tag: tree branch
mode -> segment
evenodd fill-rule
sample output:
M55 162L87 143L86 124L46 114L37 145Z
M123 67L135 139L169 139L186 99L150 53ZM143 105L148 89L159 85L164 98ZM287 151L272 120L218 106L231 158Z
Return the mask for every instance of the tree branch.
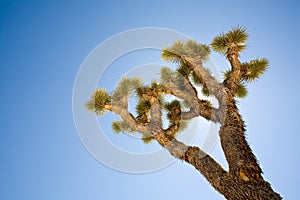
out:
M233 96L241 80L242 75L243 73L241 67L241 63L238 58L239 57L239 53L237 45L233 43L231 43L228 48L228 50L226 54L226 58L227 58L231 65L231 72L229 76L224 82L224 86L229 89L232 95Z
M225 113L226 112L224 120L220 128L220 135L221 145L225 155L227 161L229 166L229 172L234 175L239 177L246 181L250 181L259 182L264 181L261 175L262 171L258 163L256 158L246 140L245 135L245 129L244 122L241 117L239 113L234 100L228 102Z
M212 185L216 190L222 191L220 186L224 185L223 180L227 179L228 174L213 158L204 152L198 147L188 146L172 137L167 133L162 131L155 134L155 138L158 142L160 144L164 147L169 151L171 155L190 164L196 168Z
M218 82L202 65L202 63L201 59L196 57L194 58L184 56L180 56L184 63L191 67L197 77L198 78L203 82L211 93L212 94L218 99L220 105L224 101L225 95L225 93L223 85L219 83Z
M179 159L183 160L192 165L216 188L219 188L222 184L223 176L226 176L227 172L212 158L198 147L188 146L173 137L174 133L178 131L178 124L175 125L166 130L163 130L160 125L155 124L156 126L151 125L151 121L147 126L139 124L131 113L124 107L110 104L105 106L105 110L106 109L120 115L123 120L127 123L136 131L148 136L154 137L157 142L168 150L170 154ZM161 117L160 113L161 113L159 104L155 103L153 106L153 110L151 113L151 120L158 121Z
M234 92L240 81L241 75L240 63L237 58L238 54L231 50L227 57L232 62L232 74L227 81L225 87L218 83L202 66L200 62L192 58L183 57L186 63L191 66L196 75L204 81L209 89L216 97L219 101L219 108L217 112L218 120L221 124L220 133L221 144L231 172L240 177L251 180L259 181L263 180L261 176L261 169L257 163L257 160L247 142L244 133L245 132L244 123L239 114L234 99ZM189 115L193 115L190 112Z
M167 94L171 94L175 96L188 102L188 103L191 107L190 106L190 111L186 112L182 112L182 119L187 120L187 119L191 119L195 117L201 116L206 119L215 122L219 122L220 119L218 115L218 109L213 108L208 101L199 99L196 92L194 90L190 85L191 84L189 79L184 79L184 83L185 87L184 89L180 89L171 81L167 82L164 86L164 92Z

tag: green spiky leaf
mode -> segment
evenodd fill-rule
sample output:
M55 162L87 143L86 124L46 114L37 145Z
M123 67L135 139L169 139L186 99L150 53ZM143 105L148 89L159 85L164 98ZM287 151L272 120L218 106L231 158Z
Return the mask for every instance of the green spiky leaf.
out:
M225 80L229 78L231 73L232 73L232 70L228 70L223 73L224 77L224 81Z
M114 121L112 124L112 128L115 133L125 132L127 133L131 133L135 132L130 125L125 122L126 121L121 120L119 121Z
M130 86L132 90L136 89L142 86L143 83L141 78L135 77L137 78L133 78L129 80L131 81L130 85L131 84Z
M181 121L176 124L178 129L177 130L172 132L170 135L175 138L176 138L178 134L183 132L188 126L189 121ZM174 125L173 121L170 126Z
M246 42L248 38L248 34L245 28L241 26L236 26L238 27L231 28L233 29L229 31L226 35L227 39L228 37L229 42L232 42L238 45L244 45Z
M242 68L244 71L244 73L242 77L245 80L249 82L253 81L257 79L262 75L265 74L263 73L267 70L269 63L268 65L268 60L264 58L260 58L262 59L256 59L249 62L245 63L242 64Z
M116 122L116 121L112 123L112 128L115 133L120 133L122 131L120 126L118 122Z
M98 115L103 115L105 112L105 105L107 105L111 102L111 98L108 93L105 89L96 89L93 94L90 100L86 104L86 108L90 111L94 112Z
M230 44L234 44L239 52L243 51L245 48L245 44L248 38L248 35L246 29L240 26L238 26L233 28L229 31L227 33L223 33L219 35L214 38L211 44L211 46L213 49L213 50L222 54L226 54L228 50L228 47L232 45Z
M179 100L176 99L170 102L165 103L164 108L168 111L172 111L174 108L179 109L181 108L181 104Z
M165 67L161 68L160 76L161 75L160 79L162 83L166 83L172 79L172 70L168 67Z
M189 40L185 42L179 40L174 43L171 47L167 47L162 50L162 52L161 56L163 60L176 63L181 63L182 59L181 61L182 56L195 57L199 57L203 60L207 60L209 56L210 52L210 50L209 46L200 44L198 43L194 40Z
M224 35L223 33L219 35L214 38L211 44L213 50L222 54L225 54L227 51L227 47L228 41L225 35L225 33Z
M150 86L151 88L151 90L155 91L159 91L161 89L161 85L159 85L156 81L152 81Z
M149 101L141 100L140 100L136 107L136 111L138 115L141 115L146 113L150 110L151 106L151 105Z
M235 96L239 98L243 98L247 96L248 92L246 86L242 83L240 83L237 88L235 92Z
M203 95L207 97L210 96L210 92L207 87L202 87L202 91L201 89Z
M112 95L113 100L117 102L118 100L124 96L128 96L131 92L142 86L142 80L140 78L136 78L130 79L126 77L124 77L118 82L118 86L117 87L114 91Z
M142 98L144 96L142 95L146 93L146 88L144 87L140 87L136 89L136 93L139 98Z
M188 126L188 121L180 121L179 123L179 127L178 132L183 132Z
M210 50L209 46L200 44L195 40L188 40L185 44L185 49L186 55L192 57L196 56L200 56L202 60L207 60L210 53Z
M157 97L159 100L161 93L162 91L163 93L163 86L159 84L155 81L153 81L150 85L142 87L137 88L136 91L137 96L142 99L145 98Z
M203 81L197 76L195 72L193 72L192 75L192 80L194 84L198 86L202 86L203 85Z
M179 66L177 69L177 72L181 74L182 76L187 77L190 75L191 71L190 67L187 65L183 63L180 65Z
M165 103L164 106L165 110L168 112L167 115L168 118L172 123L177 121L178 122L180 120L181 116L180 117L181 113L181 105L180 101L175 99L176 100L174 100L170 102Z
M154 141L156 139L154 137L150 136L142 135L142 138L141 138L144 143L147 144L148 144Z
M163 49L161 55L162 59L169 62L173 62L177 63L181 61L181 56L185 55L184 49L185 51L185 46L183 41L178 40L177 42L176 40L172 46L173 47L167 47Z

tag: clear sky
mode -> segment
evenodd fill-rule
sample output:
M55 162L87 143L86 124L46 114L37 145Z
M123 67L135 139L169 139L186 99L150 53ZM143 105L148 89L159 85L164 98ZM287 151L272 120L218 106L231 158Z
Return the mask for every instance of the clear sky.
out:
M263 168L264 176L285 199L297 199L299 195L299 172L300 163L298 154L300 145L299 112L300 93L298 88L300 84L299 51L300 20L299 14L300 6L298 1L249 1L245 3L241 1L113 1L73 1L69 0L55 1L27 1L0 1L0 57L1 61L0 74L1 103L0 144L1 175L0 182L0 199L57 199L137 199L224 199L221 195L214 191L200 174L187 164L179 162L156 172L139 175L119 172L102 165L88 153L79 139L73 119L72 110L72 91L77 71L85 58L94 47L112 35L129 29L145 27L160 27L174 29L192 37L202 43L208 43L218 34L227 30L232 26L241 25L246 27L250 35L247 51L242 55L242 59L265 57L270 60L270 68L263 78L249 87L249 94L246 99L240 100L239 107L246 122L248 139ZM214 54L212 60L223 70L228 64ZM215 156L220 162L224 162L221 157Z

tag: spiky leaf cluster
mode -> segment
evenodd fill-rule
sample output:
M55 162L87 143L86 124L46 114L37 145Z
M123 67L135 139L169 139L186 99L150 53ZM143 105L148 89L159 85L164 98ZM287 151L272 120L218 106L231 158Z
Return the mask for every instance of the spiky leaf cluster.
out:
M167 82L172 80L172 70L168 67L162 67L160 73L160 77L161 75L160 79L163 84L167 83Z
M154 81L149 85L137 88L136 91L137 96L142 99L151 99L153 97L158 98L160 102L161 98L160 96L163 91L163 86Z
M194 84L202 87L202 91L205 96L209 96L211 94L210 93L204 81L197 76L191 69L187 64L182 62L183 63L180 63L175 72L174 71L173 73L171 69L167 67L163 67L161 70L161 82L164 84L168 82L168 81L172 81L180 90L185 90L185 84L186 80L190 81L190 77L191 78ZM211 74L211 73L208 69L204 69L208 72L207 73Z
M251 60L252 61L248 62L242 64L242 68L244 72L242 78L246 81L250 82L255 80L259 78L260 76L264 74L264 73L268 67L268 60L264 58L259 59Z
M112 124L112 128L115 133L125 132L127 133L131 133L135 132L130 125L125 122L126 121L121 120L119 121L114 121Z
M154 141L156 139L154 137L145 135L143 133L141 140L142 138L142 141L146 144L148 144Z
M191 78L192 76L192 80L195 85L203 87L202 88L202 90L201 91L204 96L210 96L210 92L206 84L203 80L204 79L200 79L193 71ZM205 70L209 73L212 73L207 69Z
M181 56L194 57L199 57L203 60L204 60L208 59L210 52L210 50L208 46L197 43L195 40L189 40L185 42L178 40L171 47L167 47L162 50L162 54L161 55L162 59L166 61L178 63L182 62L181 58L183 57Z
M138 115L136 119L138 123L142 123L145 124L150 122L149 119L149 113L151 106L150 102L146 100L142 99L141 98L136 106L136 112Z
M225 80L229 78L231 73L232 73L232 70L227 70L223 73L224 77L224 81Z
M239 98L243 98L247 96L248 92L248 91L244 83L242 82L241 81L235 91L235 96Z
M142 99L141 98L136 107L136 111L138 115L141 115L148 112L150 110L151 106L150 102Z
M185 63L181 63L176 70L177 70L178 73L185 77L189 77L192 71L190 67L186 64Z
M186 44L186 48L187 56L193 57L194 56L200 56L202 60L207 60L209 56L210 52L210 50L209 46L197 43L197 41L193 40L189 40L184 44Z
M175 125L176 127L176 131L173 131L169 132L169 135L175 138L176 138L178 134L184 131L188 126L188 121L181 121L175 124L176 123L173 123L171 124L170 129L171 127L171 126Z
M178 133L183 132L188 126L188 121L181 121L180 120L179 125Z
M168 112L167 115L167 116L171 123L179 123L179 122L181 119L181 105L180 101L175 99L176 100L174 100L170 102L165 103L164 105L164 109Z
M228 51L230 47L236 47L239 53L245 49L245 44L248 38L248 35L246 29L240 26L238 26L234 28L226 33L223 33L214 38L211 44L211 46L215 51L220 53L223 54L227 54Z
M118 84L117 88L114 91L112 95L112 99L115 101L117 101L124 96L127 96L133 91L142 86L142 80L139 78L134 78L132 79L125 77L119 81Z
M173 72L170 68L166 67L162 68L161 73L161 78L160 78L162 83L165 84L170 81L177 86L178 89L183 90L185 89L185 84L184 86L185 79L189 78L189 73L190 75L191 71L188 67L187 65L183 64L184 65L179 65L179 66L176 71Z
M206 83L204 81L197 76L195 72L193 72L192 75L192 80L195 85L200 86L202 86Z
M201 91L204 96L209 97L210 96L210 92L208 88L206 87L202 87L202 90Z
M103 115L105 112L105 105L107 105L111 102L111 98L108 93L105 89L96 89L93 94L90 100L86 104L86 108L90 111L94 112L98 115Z
M241 67L242 71L242 75L241 80L235 92L235 96L239 98L244 98L248 93L246 85L246 83L250 83L256 80L262 75L263 75L266 70L268 67L268 60L264 58L260 58L262 59L255 59L248 62L242 64ZM225 80L229 78L232 72L231 70L226 70L228 71L224 72L224 78Z
M181 61L181 56L185 55L185 50L184 52L185 45L183 41L177 40L179 41L175 41L173 45L170 47L165 47L162 51L161 55L162 59L169 62L173 62L177 63Z

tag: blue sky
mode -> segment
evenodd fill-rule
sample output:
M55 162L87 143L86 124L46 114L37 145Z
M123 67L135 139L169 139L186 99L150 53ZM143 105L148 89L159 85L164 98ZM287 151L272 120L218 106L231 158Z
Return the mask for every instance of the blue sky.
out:
M192 37L202 43L208 43L218 34L238 24L245 26L250 34L248 49L242 56L243 60L264 56L270 60L270 68L263 78L249 87L249 94L246 99L240 100L239 107L246 122L248 139L263 168L264 176L285 199L296 199L298 195L298 171L300 164L298 153L300 144L299 123L299 67L299 2L291 1L276 3L272 1L249 1L245 3L238 1L124 1L0 1L0 57L1 119L0 132L1 160L0 199L147 199L223 199L223 197L213 190L199 173L185 163L177 162L169 167L153 173L136 175L118 172L101 164L86 151L77 134L72 113L72 91L77 71L85 58L94 47L112 35L130 29L144 27L160 27L174 29ZM215 53L211 58L220 69L225 69L228 64ZM216 156L223 163L222 157Z

